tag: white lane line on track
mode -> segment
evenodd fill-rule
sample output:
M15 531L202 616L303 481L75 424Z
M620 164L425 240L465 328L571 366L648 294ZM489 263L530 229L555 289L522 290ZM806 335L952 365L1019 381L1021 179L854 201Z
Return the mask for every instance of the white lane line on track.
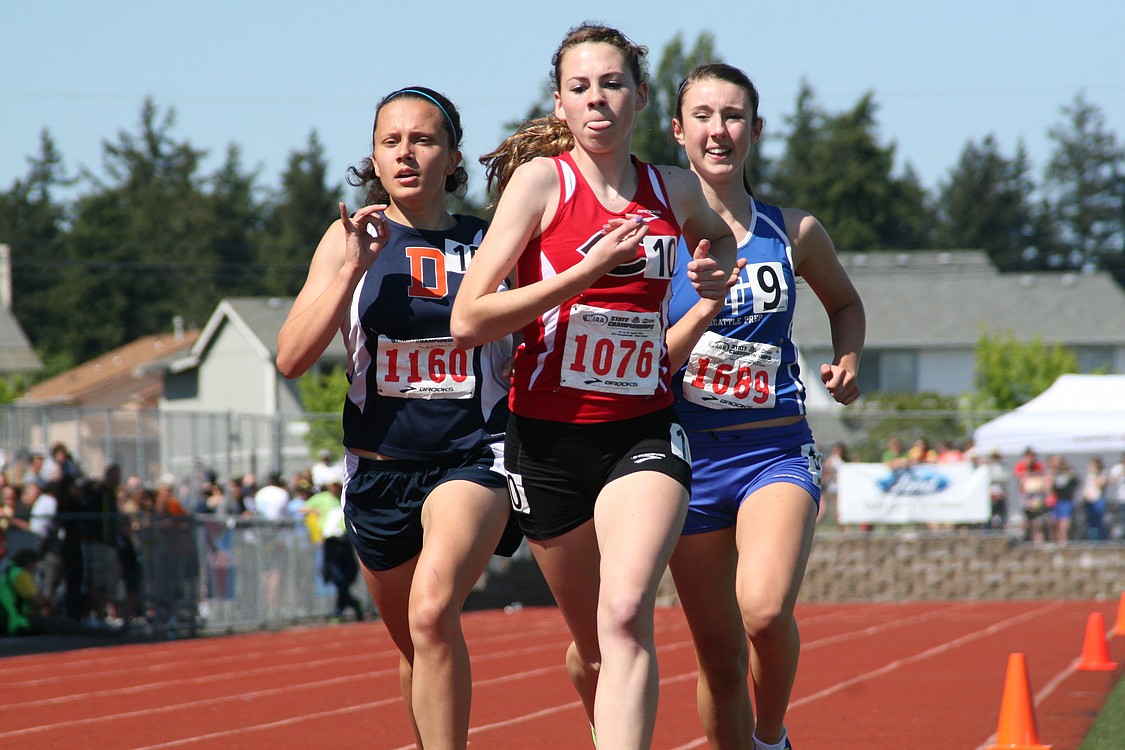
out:
M10 736L24 736L67 726L85 725L162 712L172 712L182 709L182 703L172 705L53 723L0 733L0 739ZM214 674L191 679L152 683L109 691L98 691L100 695L144 692L168 683L180 686L187 684L203 684L260 671L256 669ZM307 719L336 715L341 709L325 711L285 720L283 724L273 722L173 741L175 745L157 745L152 747L176 746L194 741L280 726ZM397 673L397 666L388 669L303 683L300 688L319 687L388 676ZM224 697L193 701L192 706L217 705L227 701L239 701L270 696L282 691L292 691L292 687L243 692ZM551 667L513 674L474 683L481 686L537 676L544 671L552 671L557 667ZM312 666L339 662L338 656L286 667L276 665L269 670L275 673L280 669L300 670ZM558 648L558 644L538 644L504 652L504 656L533 653L549 648ZM478 727L469 732L480 732L522 721L530 721L543 712L516 718L497 724ZM664 652L692 647L689 638L661 645L657 650ZM686 673L661 679L661 684L669 684L695 678L696 670ZM62 696L48 700L59 703L88 698L95 693L86 692L69 696ZM348 710L379 707L386 704L385 700L354 707ZM280 650L284 653L302 652L309 649L299 646ZM550 709L544 709L548 714L572 707L572 703ZM685 630L678 623L661 631L664 632ZM170 666L158 664L150 667L150 671L163 671ZM239 658L232 656L214 661L232 661ZM870 629L866 628L855 633L864 636ZM480 658L491 658L497 655L489 654ZM116 673L129 670L111 670Z
M1046 614L1063 606L1065 602L1057 601L1002 621L983 629L973 632L910 656L892 661L878 668L837 683L825 689L790 702L789 710L817 701L858 684L892 672L904 666L921 661L946 652L964 644L995 633L1026 620ZM701 737L688 743L678 746L672 750L690 750L706 746L707 742L705 737Z
M820 699L858 682L875 677L973 639L986 635L1034 615L1054 609L1063 603L1054 604L1023 614L917 655L900 660L789 704L791 708ZM395 697L345 708L328 710L277 721L179 739L134 750L154 750L158 748L182 746L193 742L290 725L299 722L381 707L401 699ZM81 725L164 712L172 712L183 708L182 704L166 706L33 727L0 733L0 738L37 733L64 726ZM548 715L580 706L580 702L573 701L501 722L470 728L470 735ZM192 703L193 709L205 705L270 696L282 692L292 692L292 686L257 691L220 698L199 700ZM302 684L301 688L325 686L397 672L397 668L376 673L367 672L362 675L328 679ZM477 685L497 684L552 671L557 667L546 667L473 683ZM693 670L682 674L661 678L660 685L666 685L694 679L697 673ZM664 651L690 647L690 639L662 645L657 650ZM874 626L853 632L851 637L860 637L873 631L883 630L886 626ZM687 750L705 745L705 737L674 749ZM897 621L898 626L933 614L912 617ZM844 638L847 634L819 640L836 642ZM518 650L523 651L541 650L541 645ZM197 678L202 682L208 678Z
M99 689L5 704L8 709L79 702L95 697L141 693L162 687L207 684L262 674L275 675L283 671L294 672L305 671L311 667L324 668L342 664L355 666L355 655L345 655L295 663L291 662L250 669L238 668L223 672L212 672L207 675L188 679L176 678L153 682L146 682L121 688ZM560 641L556 643L537 644L474 657L476 663L516 657L523 657L548 650L562 648L568 642ZM161 665L152 665L142 670L135 669L119 669L84 676L88 679L97 680L123 674L134 676L139 672L161 672L181 666L197 667L199 662L174 662ZM397 663L391 667L369 671L354 676L356 680L397 673ZM209 664L225 661L240 661L238 656L212 660ZM38 683L53 683L59 680L57 676L34 681ZM27 686L30 681L19 684Z
M1077 667L1082 659L1076 657L1069 665L1051 678L1033 697L1033 703L1036 708L1052 694L1057 689L1059 685L1077 671ZM998 734L994 732L988 739L975 750L985 750L995 743ZM1104 636L1108 641L1116 632L1115 627L1109 627Z
M854 677L812 694L790 702L789 706L790 710L839 692L849 687L896 670L904 666L918 662L949 651L957 647L1000 631L1019 623L1048 613L1063 606L1063 602L1057 601L1002 621L902 659L897 659L879 668Z
M943 615L961 610L970 608L970 605L961 605L944 609L936 613L932 611L876 625L831 636L827 636L810 641L801 645L802 653L809 650L852 640L858 637L862 637L900 628L905 625L911 625L917 622L934 618L935 614Z
M296 689L320 689L326 686L360 682L397 675L397 664L395 668L300 683L300 686L285 686L239 693L217 698L195 700L189 705L193 708L236 701L242 703L248 700L267 698L281 693L290 694ZM65 727L81 726L160 713L171 713L185 709L183 702L175 704L53 723L0 732L0 739L30 735ZM335 709L307 714L280 722L271 722L182 739L150 747L170 747L201 740L282 726L298 722L337 715L342 711L348 712L363 709L373 709L402 699L397 695L392 698L371 702L346 709ZM473 685L485 685L534 677L559 670L558 666L553 665L495 678L477 681ZM173 685L182 686L189 683L201 683L245 673L234 672L219 676L174 681ZM120 693L153 690L154 684L150 684L111 692ZM515 649L509 652L513 654L532 652L541 648L537 646ZM298 669L307 665L290 665L289 669ZM274 671L287 667L277 666ZM110 694L107 690L100 695Z

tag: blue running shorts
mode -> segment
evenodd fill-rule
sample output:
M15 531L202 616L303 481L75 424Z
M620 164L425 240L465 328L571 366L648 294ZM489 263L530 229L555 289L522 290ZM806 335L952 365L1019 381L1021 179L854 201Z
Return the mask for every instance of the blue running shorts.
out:
M821 457L807 421L802 420L789 426L711 431L688 432L692 456L692 495L683 534L694 534L734 527L741 503L755 491L769 484L780 482L795 484L808 492L819 507L821 492Z

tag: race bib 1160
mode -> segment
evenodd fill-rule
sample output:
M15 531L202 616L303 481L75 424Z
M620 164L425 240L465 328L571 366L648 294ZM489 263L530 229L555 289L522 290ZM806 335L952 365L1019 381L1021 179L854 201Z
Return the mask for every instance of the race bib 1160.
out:
M455 347L451 338L397 341L381 335L378 340L376 372L379 395L398 398L447 399L464 399L473 397L476 384L472 369L471 352Z

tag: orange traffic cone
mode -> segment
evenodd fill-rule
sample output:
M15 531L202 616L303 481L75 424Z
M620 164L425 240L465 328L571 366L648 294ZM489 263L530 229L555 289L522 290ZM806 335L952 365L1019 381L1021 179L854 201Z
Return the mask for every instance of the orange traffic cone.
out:
M1118 664L1109 660L1105 631L1106 631L1103 615L1099 612L1094 612L1089 615L1081 660L1076 669L1084 671L1111 671L1116 669Z
M1120 599L1116 624L1115 631L1114 630L1115 635L1125 636L1125 593L1123 593Z
M1025 653L1011 653L1009 659L1002 700L996 743L990 746L988 750L1050 750L1050 746L1040 744L1037 731L1035 711L1031 696Z

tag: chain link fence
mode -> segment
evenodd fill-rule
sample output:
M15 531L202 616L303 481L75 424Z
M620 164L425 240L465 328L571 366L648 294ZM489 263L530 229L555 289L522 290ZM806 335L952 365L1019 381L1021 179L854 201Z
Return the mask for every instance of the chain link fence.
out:
M239 516L223 517L202 514L183 517L131 517L119 528L132 544L72 550L69 569L58 551L51 591L66 592L99 580L119 609L162 635L231 631L283 625L327 617L334 609L335 591L320 578L320 552L300 521L272 522ZM120 465L124 477L136 476L148 486L168 475L188 484L203 471L216 474L220 482L252 473L260 485L274 471L288 477L311 466L318 447L339 446L339 414L318 414L292 418L226 413L143 412L67 407L8 406L0 407L0 446L10 478L31 451L47 453L54 443L66 444L88 477L98 478L109 464ZM808 416L825 458L839 445L849 461L879 462L892 438L908 449L920 440L933 449L944 442L983 458L991 447L971 445L974 429L1001 414L968 409L897 411L857 406ZM1125 504L1111 506L1112 540L1125 535ZM827 485L821 533L847 530L834 528L832 488ZM1013 477L1006 488L1010 516L1018 522L1022 510ZM74 572L73 556L78 553L109 569ZM1089 455L1069 455L1071 465L1081 472ZM369 604L369 598L360 580L353 587L356 598ZM1107 466L1117 462L1120 456L1101 456ZM1009 471L1017 456L1003 457ZM956 533L990 532L963 528Z
M24 464L33 451L49 456L52 446L62 443L71 453L87 476L98 478L111 463L120 466L124 476L137 476L146 484L153 484L163 475L187 479L202 468L225 478L251 474L260 478L276 472L286 475L310 467L315 452L309 444L340 446L340 414L317 414L273 417L231 412L189 412L48 406L0 405L0 463L6 468Z
M44 552L37 570L41 591L47 596L57 619L93 626L141 631L160 638L178 638L268 628L323 620L334 614L337 590L321 576L322 547L313 543L303 520L269 522L258 519L201 515L175 516L141 513L129 515L57 514L49 537L37 539L9 535L8 549L34 545ZM370 614L369 598L358 575L349 590Z

